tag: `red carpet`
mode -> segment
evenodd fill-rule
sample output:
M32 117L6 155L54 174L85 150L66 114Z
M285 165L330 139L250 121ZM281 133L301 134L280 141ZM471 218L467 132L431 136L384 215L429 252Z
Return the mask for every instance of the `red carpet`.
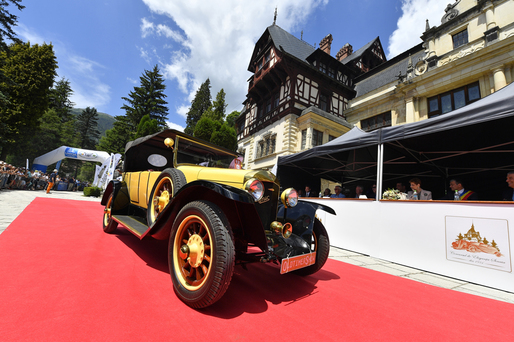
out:
M194 340L229 341L321 341L447 341L451 340L478 341L484 340L511 341L513 336L514 305L431 286L335 261L329 260L323 270L312 276L303 278L292 274L280 276L278 266L251 264L246 271L238 266L230 287L224 297L212 307L201 311L192 310L176 298L167 268L167 243L153 240L141 241L122 228L114 236L103 233L101 226L103 208L96 202L36 198L0 237L0 341L190 341Z

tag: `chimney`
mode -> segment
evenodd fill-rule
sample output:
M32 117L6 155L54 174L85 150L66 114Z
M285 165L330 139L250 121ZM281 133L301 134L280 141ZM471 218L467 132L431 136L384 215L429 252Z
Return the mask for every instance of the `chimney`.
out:
M341 61L353 53L353 47L348 43L346 43L339 51L336 55L336 59L339 61Z
M331 44L333 39L331 34L328 34L327 36L322 39L319 45L319 48L326 53L330 55L331 51Z

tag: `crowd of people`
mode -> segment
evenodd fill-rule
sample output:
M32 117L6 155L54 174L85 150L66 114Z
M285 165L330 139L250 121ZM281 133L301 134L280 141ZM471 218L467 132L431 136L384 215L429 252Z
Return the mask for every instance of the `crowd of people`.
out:
M432 192L421 187L421 180L416 177L410 179L408 185L403 182L397 182L395 188L400 194L404 195L402 199L411 200L434 200L432 199L445 200L474 201L479 200L478 194L474 191L466 188L462 180L458 178L454 178L449 181L449 190L446 195L440 198L433 198ZM310 186L305 186L305 193L302 189L298 190L299 197L312 197L335 198L360 198L377 199L376 189L377 190L376 184L374 184L366 191L365 187L361 185L356 185L353 191L347 188L343 188L339 185L334 186L334 193L327 187L322 194L321 191L318 196L312 191ZM506 181L509 187L503 193L502 199L505 201L514 201L514 171L507 173ZM408 190L409 186L411 190Z
M74 191L81 190L89 184L72 177L61 177L55 168L52 173L44 173L38 170L34 171L29 170L24 167L17 167L0 160L0 190L7 189L29 190L30 191L43 190L50 194L50 190L58 190ZM67 184L64 186L61 184Z

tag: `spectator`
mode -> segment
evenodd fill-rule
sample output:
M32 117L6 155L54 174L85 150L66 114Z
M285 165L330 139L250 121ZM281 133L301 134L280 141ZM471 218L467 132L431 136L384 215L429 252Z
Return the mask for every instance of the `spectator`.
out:
M441 199L448 200L453 200L455 195L455 190L458 193L460 200L478 200L478 194L470 190L466 190L463 186L463 184L461 180L457 178L453 178L455 179L451 179L449 184L451 191L444 197Z
M305 189L305 197L314 197L310 187L308 186L306 186Z
M331 197L331 192L329 188L326 188L324 191L323 197Z
M402 193L407 193L407 188L404 182L397 182L396 187L396 189L400 191Z
M503 192L503 200L506 201L514 201L514 171L510 171L512 172L508 172L506 181L508 184L509 188L505 189Z
M408 182L410 182L410 186L412 190L408 192L407 197L408 200L432 200L432 194L430 191L424 190L421 187L421 180L418 178L413 178ZM416 196L414 196L414 193L416 193Z
M376 201L376 191L377 189L376 184L373 184L370 190L368 191L367 196L369 198L375 199Z
M364 194L364 190L363 186L359 185L357 185L355 189L355 198L360 198L361 194L363 196L365 196Z
M337 185L334 188L334 190L335 194L333 194L329 197L334 198L344 198L346 197L343 193L342 195L342 190L341 186Z

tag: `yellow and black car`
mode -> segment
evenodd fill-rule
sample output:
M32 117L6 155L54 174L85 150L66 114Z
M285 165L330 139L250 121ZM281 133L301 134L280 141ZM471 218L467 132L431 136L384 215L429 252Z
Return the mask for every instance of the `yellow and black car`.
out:
M103 230L107 233L114 233L119 223L140 239L147 237L169 241L168 254L168 263L175 291L179 298L193 308L207 307L221 298L229 286L235 265L251 262L273 262L280 265L280 273L294 272L305 276L321 269L329 256L329 238L323 225L314 214L320 209L335 214L331 208L313 203L299 201L296 191L292 188L281 190L277 178L268 171L241 170L241 159L237 154L174 130L166 130L159 133L134 140L126 144L122 181L112 180L106 188L101 202L105 207L103 219Z

